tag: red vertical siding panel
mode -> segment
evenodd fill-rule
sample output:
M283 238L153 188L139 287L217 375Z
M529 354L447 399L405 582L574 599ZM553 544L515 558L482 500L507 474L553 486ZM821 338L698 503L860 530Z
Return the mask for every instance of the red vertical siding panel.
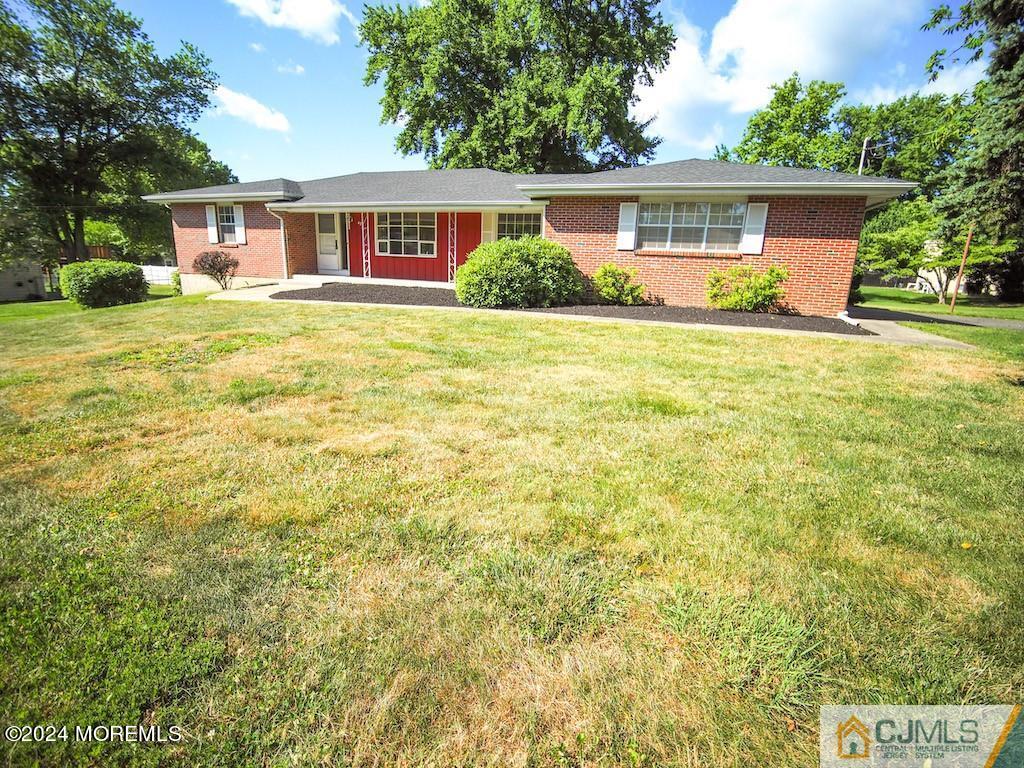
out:
M482 213L471 212L467 213L458 213L457 219L456 265L464 264L469 253L480 245L482 237Z

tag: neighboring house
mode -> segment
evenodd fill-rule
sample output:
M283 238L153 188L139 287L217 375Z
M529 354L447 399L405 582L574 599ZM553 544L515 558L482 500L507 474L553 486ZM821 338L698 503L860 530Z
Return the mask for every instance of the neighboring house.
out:
M46 297L47 291L43 270L37 262L22 260L0 267L0 301L21 301L29 299L41 299Z
M785 285L787 304L799 313L833 315L845 309L864 212L913 188L914 184L900 180L790 168L748 165L706 160L687 160L584 174L509 174L486 169L437 170L361 173L302 182L278 179L148 195L145 200L170 205L183 290L187 293L213 289L213 282L192 272L192 262L199 253L210 250L230 251L240 262L235 287L312 273L452 282L456 269L479 243L500 238L537 234L565 245L582 271L589 275L606 262L637 268L652 297L668 304L704 305L707 272L740 264L785 264L791 276Z

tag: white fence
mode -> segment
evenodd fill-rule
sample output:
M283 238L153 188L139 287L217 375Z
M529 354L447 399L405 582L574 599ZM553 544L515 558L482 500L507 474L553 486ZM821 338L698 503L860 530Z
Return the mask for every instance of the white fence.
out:
M146 280L151 284L164 285L170 285L172 274L179 269L171 266L141 265Z

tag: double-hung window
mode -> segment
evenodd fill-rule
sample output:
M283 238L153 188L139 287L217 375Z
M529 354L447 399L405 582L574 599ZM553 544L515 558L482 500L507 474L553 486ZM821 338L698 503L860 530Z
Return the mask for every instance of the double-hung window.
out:
M645 249L694 251L717 251L734 252L738 250L742 236L746 211L746 203L675 202L671 203L640 203L637 226L638 248Z
M217 216L218 242L223 243L235 243L237 242L234 206L229 205L225 206L217 206Z
M432 257L436 254L436 221L434 213L389 212L376 214L377 246L377 253L382 255Z
M499 213L497 217L497 239L516 239L528 236L540 236L542 226L542 217L540 213Z

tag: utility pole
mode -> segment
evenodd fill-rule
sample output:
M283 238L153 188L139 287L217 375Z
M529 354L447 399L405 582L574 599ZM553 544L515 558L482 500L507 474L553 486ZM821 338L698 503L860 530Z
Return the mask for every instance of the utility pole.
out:
M862 175L863 169L864 167L869 140L869 137L865 137L862 147L862 151L860 156L860 160L858 170L858 175Z
M951 300L950 311L951 315L955 310L956 301L971 243L976 222L972 222L970 225L957 277L955 282L953 294Z

